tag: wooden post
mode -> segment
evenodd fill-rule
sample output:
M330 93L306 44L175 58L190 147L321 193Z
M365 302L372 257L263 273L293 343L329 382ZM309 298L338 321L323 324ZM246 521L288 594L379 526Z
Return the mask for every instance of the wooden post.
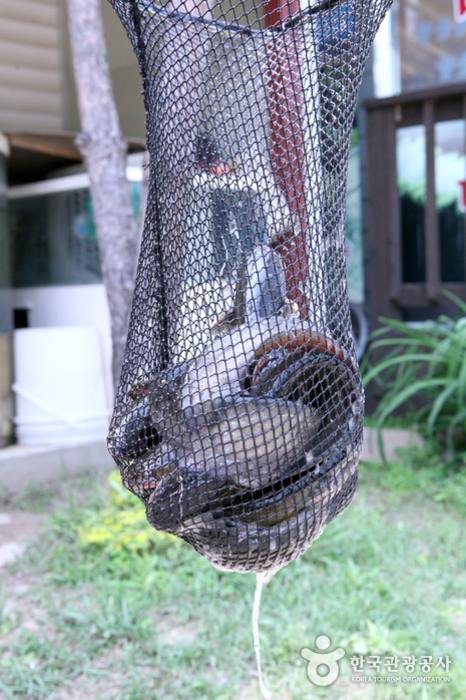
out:
M440 284L439 260L440 256L439 239L439 228L436 204L435 173L435 125L434 112L435 106L433 101L428 100L423 103L423 119L426 131L426 201L424 225L425 237L426 292L428 301L432 303L438 303L438 296Z

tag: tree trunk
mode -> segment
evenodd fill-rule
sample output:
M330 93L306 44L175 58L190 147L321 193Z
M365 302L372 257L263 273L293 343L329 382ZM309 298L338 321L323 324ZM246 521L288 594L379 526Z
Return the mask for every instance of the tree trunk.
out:
M153 25L151 4L143 1L110 0L128 34L139 59L144 84L148 149L150 153L151 179L149 190L150 216L146 222L147 240L153 240L150 251L143 247L145 288L151 290L152 343L155 350L153 365L140 367L150 375L167 367L180 352L187 337L192 336L192 329L187 329L182 310L186 301L186 262L188 258L189 234L189 213L192 206L193 182L197 173L196 148L202 117L210 32L206 29L202 32L190 22L166 22L162 33ZM165 9L188 15L200 15L207 19L213 18L208 0L170 0ZM151 356L151 350L146 346L146 357Z
M113 352L112 370L114 385L116 389L122 364L133 292L138 248L138 230L134 218L129 184L126 179L126 161L127 145L121 132L111 86L110 72L107 58L100 5L100 0L67 0L70 37L82 133L77 137L77 143L83 156L90 178L91 195L97 233L103 279L106 289L110 311Z

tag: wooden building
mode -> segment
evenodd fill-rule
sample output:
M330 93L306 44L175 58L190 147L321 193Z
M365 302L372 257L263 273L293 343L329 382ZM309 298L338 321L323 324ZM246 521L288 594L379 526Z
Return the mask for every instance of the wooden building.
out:
M79 127L67 29L65 0L0 0L0 131L78 131ZM145 138L143 101L140 93L142 88L136 59L120 23L109 3L103 1L102 6L112 79L123 132L128 136Z
M364 102L366 160L365 165L365 243L366 303L372 329L378 325L380 315L412 322L435 318L442 313L456 313L455 304L442 292L446 289L466 301L465 213L466 209L466 12L463 0L398 0L393 9L390 45L385 54L386 71L396 73L389 90L375 90L376 97Z
M65 0L0 0L0 445L12 439L13 397L11 391L13 376L12 329L26 327L88 326L94 329L98 337L107 392L106 401L110 413L112 398L110 374L111 347L107 301L101 278L97 245L91 212L88 182L74 138L80 130L69 46ZM102 10L114 93L123 132L130 142L131 152L143 151L145 145L144 111L141 80L136 59L124 30L109 3L102 0ZM141 168L131 155L128 169L133 195L137 200Z

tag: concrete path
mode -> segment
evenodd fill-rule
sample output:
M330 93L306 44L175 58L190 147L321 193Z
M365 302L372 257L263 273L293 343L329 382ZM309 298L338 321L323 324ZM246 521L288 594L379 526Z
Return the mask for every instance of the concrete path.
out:
M409 430L397 429L384 429L382 432L382 438L384 447L385 457L387 461L398 461L400 457L396 450L400 448L405 448L409 445L416 445L420 447L424 447L424 439L418 434ZM382 462L378 444L378 431L374 428L364 428L364 442L361 461L371 461Z
M47 516L43 514L33 513L21 510L9 510L3 507L0 511L0 568L13 562L24 553L27 540L37 535L46 520Z
M84 472L109 471L116 466L108 452L105 441L93 443L39 446L13 445L0 449L0 492L5 495L18 493L31 486Z

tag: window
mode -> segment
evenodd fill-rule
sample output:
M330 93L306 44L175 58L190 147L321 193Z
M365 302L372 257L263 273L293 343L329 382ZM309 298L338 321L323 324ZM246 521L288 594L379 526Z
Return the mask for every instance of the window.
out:
M426 198L426 153L425 130L424 125L397 128L397 179L400 204L401 230L402 277L403 283L414 283L425 282L425 241L424 222Z
M435 126L435 177L436 205L438 216L439 231L440 277L442 283L465 283L465 227L464 190L466 178L465 123L462 119L437 122Z

